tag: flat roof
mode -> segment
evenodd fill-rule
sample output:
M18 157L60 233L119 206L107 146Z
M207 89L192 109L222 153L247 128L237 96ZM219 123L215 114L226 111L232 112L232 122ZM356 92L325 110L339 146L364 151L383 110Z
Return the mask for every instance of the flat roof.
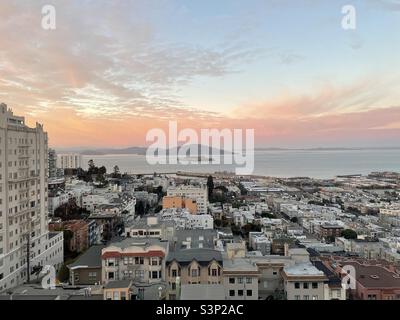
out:
M83 267L90 268L101 268L102 264L102 258L101 260L102 250L107 246L103 245L95 245L91 247L81 255L72 263L67 266L69 268Z
M124 288L128 288L132 286L132 280L117 280L115 281L110 281L105 285L105 289L111 289Z
M182 285L181 290L181 300L225 300L225 289L223 285L219 284L212 284L214 285L208 284L202 285L198 284L196 285L193 284L189 285Z
M365 265L355 261L342 261L340 265L349 265L353 266L356 270L356 280L363 286L367 288L393 288L400 289L400 275L385 268L381 266L373 265Z
M284 272L289 276L323 276L325 275L323 271L321 271L314 266L311 262L307 263L296 264L292 266L284 267Z

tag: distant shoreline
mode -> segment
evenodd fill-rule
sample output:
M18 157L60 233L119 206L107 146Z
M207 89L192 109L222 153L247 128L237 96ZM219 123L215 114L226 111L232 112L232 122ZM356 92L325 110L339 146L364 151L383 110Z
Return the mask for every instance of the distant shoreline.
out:
M143 147L134 147L130 148L118 148L114 149L110 148L88 150L68 149L59 149L55 148L58 153L77 153L84 156L88 156L93 155L93 156L112 155L146 155L147 148ZM336 147L316 147L314 148L255 148L254 151L311 151L309 152L316 151L362 151L377 150L375 151L384 150L400 150L400 147Z

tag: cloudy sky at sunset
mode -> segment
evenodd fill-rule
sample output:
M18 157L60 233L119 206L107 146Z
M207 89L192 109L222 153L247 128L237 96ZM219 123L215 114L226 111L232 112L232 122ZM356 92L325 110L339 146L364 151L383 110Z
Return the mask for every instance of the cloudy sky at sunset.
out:
M375 146L400 146L400 0L394 0L245 0L112 0L1 0L0 5L0 102L4 102L18 114L25 115L29 123L42 122L49 134L50 145L58 147L118 147L144 145L147 130L157 127L165 128L169 120L178 120L180 128L255 128L257 145L266 147ZM53 4L57 11L57 29L52 32L41 28L43 4ZM345 30L341 28L342 5L353 4L357 11L357 30Z

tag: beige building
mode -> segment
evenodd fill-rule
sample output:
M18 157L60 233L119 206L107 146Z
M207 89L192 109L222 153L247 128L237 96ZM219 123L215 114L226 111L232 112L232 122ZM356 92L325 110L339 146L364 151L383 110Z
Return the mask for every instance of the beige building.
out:
M104 293L104 300L111 300L115 301L126 300L131 300L133 295L132 284L133 284L131 280L120 280L118 281L112 281L107 284L104 288L103 295Z
M186 209L192 214L196 215L197 213L197 204L196 200L191 199L180 196L167 196L163 197L163 209L169 209L173 208L180 209Z
M27 126L23 117L17 116L4 104L0 104L0 292L23 283L27 280L27 248L29 239L30 261L30 272L46 265L51 265L58 269L63 264L63 233L49 233L48 226L48 137L41 124L37 124L32 128ZM31 277L32 279L38 275L34 273Z
M177 279L179 279L181 285L186 285L199 284L203 285L214 284L222 284L223 277L222 272L222 268L223 262L221 252L213 249L199 248L194 249L183 249L169 254L167 258L166 269L166 280L169 287L167 299L174 300L177 298Z
M284 283L284 289L286 300L324 300L324 285L328 280L325 274L309 262L293 265L295 266L285 267L282 272L282 275Z
M77 169L82 167L82 156L79 154L58 154L57 157L57 167L63 169Z
M181 185L176 187L169 187L167 191L167 197L182 197L186 199L191 199L195 201L197 205L197 214L206 214L208 210L208 191L207 186L200 186L200 187L188 185Z
M114 243L102 250L102 282L106 284L111 281L120 280L131 280L135 283L140 284L150 284L162 282L165 278L165 273L166 257L168 254L168 241L163 241L153 238L128 238L120 242Z
M224 259L223 265L223 283L225 290L225 300L258 300L258 284L260 273L256 264L251 262L247 259L241 258L237 258L233 259Z

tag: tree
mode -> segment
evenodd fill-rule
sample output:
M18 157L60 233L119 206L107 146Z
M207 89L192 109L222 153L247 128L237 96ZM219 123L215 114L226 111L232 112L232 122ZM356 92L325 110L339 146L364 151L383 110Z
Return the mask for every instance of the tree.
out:
M210 175L207 180L208 194L209 199L211 199L213 194L214 186L213 177Z
M120 170L118 166L116 164L113 169L113 173L112 176L113 178L117 178L121 177Z
M142 216L145 214L145 206L143 202L144 201L137 201L135 211L137 215Z
M94 162L91 158L88 162L89 172L92 172L94 170L95 166Z
M69 279L69 270L66 264L63 264L59 271L58 270L57 279L61 282L67 282Z
M262 212L261 216L264 218L276 219L276 216L274 214L266 212Z
M341 236L345 238L346 239L357 239L357 234L354 230L348 229L346 229L341 232Z
M102 175L105 175L107 172L106 168L104 167L106 166L101 166L103 167L98 168L98 173Z

